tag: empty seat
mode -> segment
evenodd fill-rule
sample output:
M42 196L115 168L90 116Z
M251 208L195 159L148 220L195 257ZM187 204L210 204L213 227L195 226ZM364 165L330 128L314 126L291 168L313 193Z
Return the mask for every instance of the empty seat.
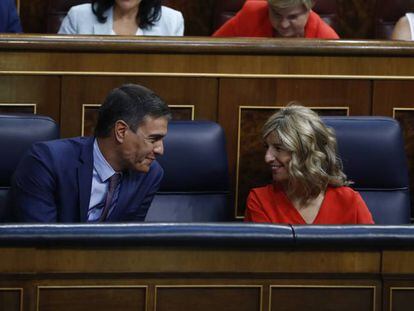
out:
M7 195L10 184L11 178L18 163L22 156L34 142L56 139L60 136L57 124L51 118L43 116L30 114L24 114L12 115L0 114L0 143L1 147L0 176L0 221L7 221L11 220L11 211L7 209Z
M376 224L406 224L410 222L410 204L408 170L402 133L398 122L394 119L383 117L323 117L324 122L335 130L338 143L338 150L343 163L345 174L355 183L351 186L359 191L369 208Z
M155 197L147 215L146 221L176 221L181 222L224 221L229 219L231 209L228 203L229 188L228 183L228 166L224 134L223 130L217 123L206 121L172 121L169 125L168 132L164 144L164 155L157 158L164 170L164 177L159 191Z

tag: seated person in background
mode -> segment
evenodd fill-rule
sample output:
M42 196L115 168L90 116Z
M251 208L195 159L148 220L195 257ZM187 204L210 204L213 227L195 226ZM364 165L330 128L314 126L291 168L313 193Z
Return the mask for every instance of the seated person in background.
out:
M132 84L126 84L110 92L100 109L94 137L79 137L36 143L23 158L15 172L10 191L10 202L15 210L19 221L30 222L98 222L143 221L155 193L159 187L164 172L155 160L155 156L163 154L163 139L166 134L170 112L168 107L156 94L144 87Z
M406 40L408 41L413 40L414 28L414 13L407 13L405 16L401 17L397 23L396 24L392 34L391 39L396 40Z
M336 154L336 140L333 131L325 126L317 114L306 107L295 105L289 105L276 113L268 119L263 128L263 136L266 150L265 155L265 161L271 168L273 183L264 187L252 189L248 197L245 221L258 222L299 224L372 224L373 220L371 214L359 193L346 186L350 184L341 168L341 163Z
M313 0L266 0L264 1L246 1L243 7L237 14L214 33L213 36L220 37L276 37L289 38L293 37L331 39L337 39L339 38L335 31L329 26L314 12L311 9L313 5Z
M61 34L85 34L114 35L137 35L160 36L183 36L184 30L184 22L182 14L178 11L172 9L161 5L161 0L93 0L92 3L83 4L72 7L63 21L58 33Z
M14 0L1 0L0 3L0 33L20 33L23 31L22 30L19 18L16 9Z

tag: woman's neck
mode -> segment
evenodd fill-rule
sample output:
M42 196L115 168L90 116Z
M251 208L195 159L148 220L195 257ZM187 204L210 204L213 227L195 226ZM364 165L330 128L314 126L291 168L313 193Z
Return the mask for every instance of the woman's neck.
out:
M118 7L114 5L113 14L113 31L118 35L135 35L137 31L138 27L137 18L138 11L138 7L127 11L123 11Z
M135 7L127 10L122 10L119 6L115 5L114 4L113 10L114 20L117 19L121 19L136 20L136 16L138 15L139 7Z
M300 214L307 224L312 224L317 216L323 202L325 196L325 192L321 192L318 196L309 200L305 203L304 204L300 198L293 197L293 198L289 197L290 200L295 208Z

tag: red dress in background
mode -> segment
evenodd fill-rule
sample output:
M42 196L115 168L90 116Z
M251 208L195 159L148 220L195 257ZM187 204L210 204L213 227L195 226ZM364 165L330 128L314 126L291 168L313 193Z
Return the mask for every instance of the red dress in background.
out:
M248 197L245 218L245 222L273 223L296 224L306 224L303 218L290 201L282 189L277 186L271 184L264 187L256 188L252 189ZM313 224L325 225L334 224L373 224L374 222L371 214L359 193L348 187L328 187L326 191L324 199Z
M267 1L246 1L243 7L239 12L216 31L212 36L219 37L273 37L274 30L269 19L268 5ZM339 39L339 37L334 30L319 17L315 12L311 11L306 25L305 26L305 38L335 39Z

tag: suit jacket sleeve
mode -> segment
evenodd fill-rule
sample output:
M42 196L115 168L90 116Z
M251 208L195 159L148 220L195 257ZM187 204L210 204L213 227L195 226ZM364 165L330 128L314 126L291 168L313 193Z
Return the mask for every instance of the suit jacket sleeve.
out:
M13 33L20 33L23 31L22 30L18 14L13 0L9 0L4 3L4 13L2 13L0 18L2 18L6 21L2 21L4 22L3 27L0 27L1 28L5 27L4 29L0 29L0 32Z
M251 190L248 196L246 206L245 216L244 221L247 222L270 223L272 223L271 219L267 216L260 201L258 194L253 190Z
M236 37L240 36L238 30L237 32L238 26L237 28L239 15L235 15L234 17L229 20L216 31L213 35L213 37Z
M184 34L184 20L182 15L181 12L177 19L176 28L174 32L174 36L183 36Z
M153 163L156 165L153 165L154 169L153 173L150 179L151 184L150 184L147 192L143 200L142 201L141 206L138 208L134 218L135 221L142 221L145 219L146 215L155 195L159 188L164 174L164 172L160 165L157 163Z
M75 11L74 13L74 8L71 8L68 12L63 21L59 29L58 34L78 34L77 24L76 19L77 21L77 15Z
M52 161L46 145L40 143L34 145L24 157L16 170L12 182L12 186L10 191L12 208L14 208L19 221L28 222L57 222L57 209L55 201L55 197L56 181L51 167Z
M374 224L374 221L370 212L367 206L359 193L355 191L354 203L357 213L357 218L356 223L359 224Z
M172 15L171 13L171 29L172 27L171 35L174 36L183 36L184 34L184 20L183 16L181 12L176 11L174 13L176 14Z

